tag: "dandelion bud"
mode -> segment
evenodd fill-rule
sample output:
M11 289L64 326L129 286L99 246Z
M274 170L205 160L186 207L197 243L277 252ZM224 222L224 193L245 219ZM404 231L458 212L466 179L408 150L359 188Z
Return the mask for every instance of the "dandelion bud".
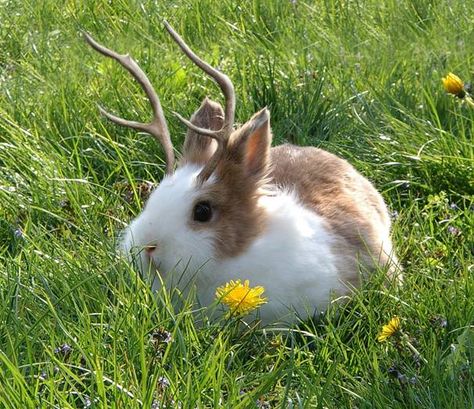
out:
M456 96L461 99L463 99L466 95L466 93L464 89L464 84L462 80L456 75L452 73L448 73L447 77L442 78L443 85L446 91L447 92Z

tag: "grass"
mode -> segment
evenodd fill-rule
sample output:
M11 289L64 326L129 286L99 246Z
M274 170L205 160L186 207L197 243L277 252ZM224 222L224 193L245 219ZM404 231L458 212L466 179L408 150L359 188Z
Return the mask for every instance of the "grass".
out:
M467 80L473 75L474 43L472 21L474 6L470 2L430 1L256 1L206 0L154 1L6 1L0 2L0 406L7 408L261 407L308 408L465 408L474 406L474 281L473 277L474 111L443 93L440 78L450 70ZM166 18L203 57L229 74L238 94L237 120L243 122L265 104L271 111L275 144L288 140L296 144L321 146L346 158L379 188L396 217L393 229L394 243L406 271L403 288L382 287L383 271L376 274L344 304L334 303L319 321L280 331L271 331L233 321L209 323L193 302L170 289L155 297L133 269L115 256L115 240L121 230L141 210L144 181L158 182L163 174L162 152L149 136L116 127L101 118L95 105L99 102L125 118L146 118L150 112L142 91L119 66L93 53L80 38L82 28L118 52L130 51L149 75L160 96L177 147L185 131L171 111L190 116L205 95L220 99L219 90L183 57L165 33L161 19ZM395 337L379 344L377 334L393 315L400 316L403 330L420 357ZM169 300L181 297L180 309ZM195 315L204 317L198 326Z

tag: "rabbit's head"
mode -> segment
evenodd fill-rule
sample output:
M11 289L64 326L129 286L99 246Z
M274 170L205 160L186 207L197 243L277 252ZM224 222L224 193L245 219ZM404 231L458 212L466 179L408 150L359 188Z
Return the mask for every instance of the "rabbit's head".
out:
M242 254L252 241L258 237L265 224L265 215L258 203L268 172L268 161L271 138L268 110L262 110L241 128L231 133L220 150L217 142L210 137L200 135L194 130L188 130L185 140L182 157L175 172L167 174L151 195L142 212L126 230L123 242L124 252L138 255L142 270L155 269L164 274L170 271L188 272L192 274L219 259L232 257ZM222 128L224 113L220 105L206 98L190 120L193 125L217 131ZM205 168L215 158L216 154L220 155L212 172ZM203 180L202 176L206 170L210 175Z

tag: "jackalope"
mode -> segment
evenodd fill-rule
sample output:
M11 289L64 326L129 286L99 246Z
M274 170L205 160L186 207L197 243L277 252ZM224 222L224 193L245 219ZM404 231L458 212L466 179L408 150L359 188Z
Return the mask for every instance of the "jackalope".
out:
M393 273L397 266L390 237L390 220L385 203L377 190L346 161L320 149L287 144L271 148L270 113L265 107L238 129L234 129L235 95L233 84L228 77L198 57L166 21L166 29L188 58L212 78L220 86L225 98L225 107L206 98L189 121L176 114L188 129L176 171L173 147L160 101L147 76L129 55L121 55L101 45L85 33L86 41L98 52L115 60L128 70L145 91L154 113L151 123L140 123L120 118L100 108L101 112L114 123L151 134L162 144L166 160L166 172L161 182L152 193L141 213L122 234L121 249L133 260L138 261L142 274L151 279L155 291L162 285L184 287L194 284L200 305L209 305L214 301L216 288L231 280L248 279L251 285L263 286L268 302L258 310L264 325L278 320L293 323L298 315L302 320L326 307L332 295L344 295L360 282L360 272L383 268Z

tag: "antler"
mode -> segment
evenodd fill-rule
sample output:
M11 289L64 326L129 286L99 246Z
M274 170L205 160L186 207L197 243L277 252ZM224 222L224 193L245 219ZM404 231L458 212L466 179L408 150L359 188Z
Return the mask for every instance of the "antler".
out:
M225 116L223 125L221 129L216 131L198 127L187 120L177 113L175 115L192 130L200 134L213 138L218 142L218 146L215 152L198 176L201 183L208 179L216 167L225 151L228 139L233 129L235 113L235 93L233 85L229 77L211 66L196 55L183 40L165 20L164 24L167 30L174 40L189 59L193 62L214 80L220 86L225 98Z
M150 81L146 75L136 62L127 54L123 55L117 53L96 42L88 33L83 32L85 39L90 46L98 52L119 62L137 81L145 92L149 100L153 113L153 120L149 123L144 123L127 120L116 116L108 112L99 106L100 112L110 120L116 124L149 133L159 141L163 148L165 153L166 169L166 174L171 174L173 171L175 158L172 144L168 128L159 99Z
M175 159L170 135L159 99L147 76L138 65L128 54L122 55L115 52L96 42L88 33L84 32L85 39L91 47L100 53L117 61L138 81L148 98L153 111L153 120L149 123L142 123L123 119L112 114L99 106L100 112L114 123L149 133L157 139L164 148L166 159L166 174L172 174ZM197 56L174 30L166 20L164 22L166 29L188 58L192 61L215 81L221 89L225 98L225 116L222 128L216 131L199 127L187 120L177 113L175 115L192 130L200 134L213 138L218 142L216 151L197 177L202 182L208 179L216 167L225 151L228 139L233 129L235 114L235 93L233 85L229 77L211 66Z

